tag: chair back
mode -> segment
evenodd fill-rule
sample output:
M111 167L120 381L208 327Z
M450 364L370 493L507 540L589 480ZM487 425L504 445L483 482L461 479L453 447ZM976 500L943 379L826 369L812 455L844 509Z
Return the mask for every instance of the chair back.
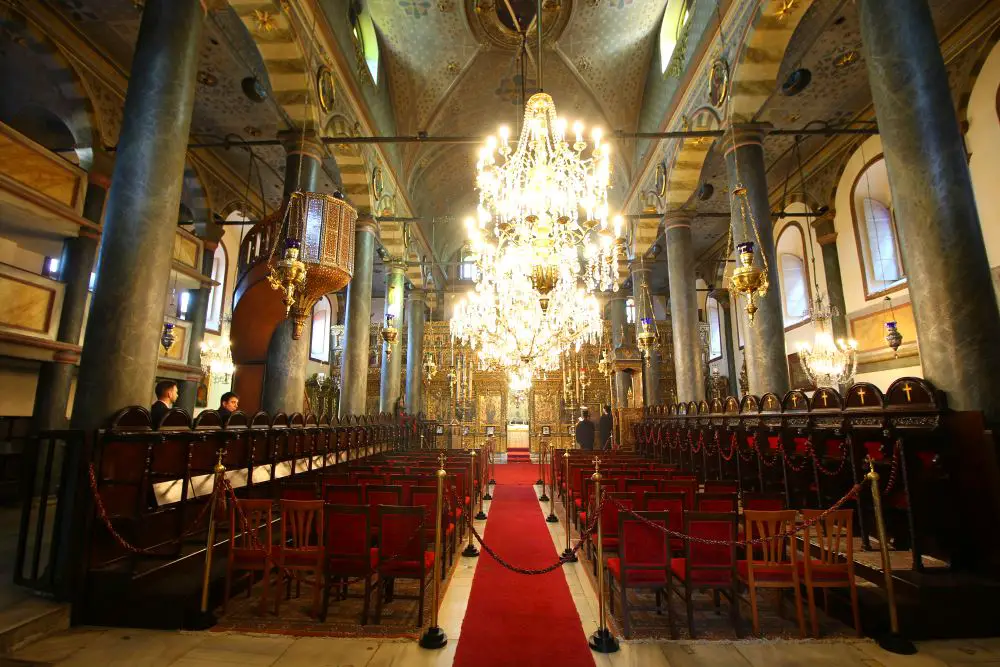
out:
M422 508L424 512L424 529L432 534L435 527L435 521L434 514L437 504L437 490L436 486L415 486L412 491L412 506ZM442 503L442 512L444 512L444 503Z
M641 479L646 480L670 480L673 474L671 471L659 470L651 470L649 471L643 471L640 475Z
M619 514L629 514L620 510L618 506L631 510L635 510L635 498L633 494L618 492L608 491L606 500L602 508L601 519L601 525L603 536L613 538L618 537L619 521Z
M406 474L392 474L389 478L390 485L399 485L402 490L402 498L399 504L406 505L411 504L411 495L413 487L420 485L422 477L416 475Z
M240 553L255 552L262 557L269 551L273 542L272 526L273 522L273 502L269 499L241 499L229 503L230 557ZM240 520L245 517L245 524Z
M379 548L379 561L392 560L402 562L411 562L418 561L423 563L426 544L426 533L427 523L424 507L413 507L393 505L378 505L380 537Z
M365 487L365 502L368 506L370 511L371 520L374 525L378 520L378 507L381 505L403 505L403 495L402 486L396 485L380 485L373 484Z
M628 573L638 571L661 571L664 576L669 568L671 560L670 542L665 531L669 524L668 512L638 512L631 514L620 511L618 532L619 536L618 549L621 565L623 585L628 582Z
M280 503L281 517L281 543L284 551L297 550L312 550L321 549L324 543L322 516L325 504L320 500L292 500L282 499Z
M317 500L317 490L315 484L310 482L290 481L286 481L281 484L280 499L297 500Z
M786 509L786 498L784 493L743 493L743 506L744 510L762 511L780 511Z
M807 565L822 565L825 572L832 567L840 567L853 570L853 509L830 510L823 517L823 510L803 510L802 515L806 523L805 534L805 542L813 546L812 557L806 559ZM816 547L818 547L818 557L816 557ZM812 525L808 525L812 521L816 521Z
M796 514L795 510L770 511L744 510L744 516L746 524L745 535L748 541L747 554L748 567L751 572L755 566L768 568L770 572L784 568L793 569L797 562L797 550L791 543L792 537L786 534L795 524ZM750 545L749 541L763 539L759 543Z
M726 587L735 585L737 574L737 513L687 512L684 516L685 533L692 537L714 540L724 540L728 544L707 544L690 539L685 540L686 566L686 580L696 585Z
M684 513L686 509L686 499L685 494L672 492L645 493L645 512L668 512L669 526L670 530L680 533L684 531ZM681 544L677 543L678 548L683 549Z
M698 485L697 481L680 479L676 476L669 480L664 480L661 485L661 490L665 492L683 493L685 496L685 509L690 510L694 509L694 495L697 493Z
M354 484L327 484L324 480L323 489L323 501L335 504L342 504L363 505L362 487Z
M729 493L706 493L695 494L695 509L700 512L738 512L738 497L735 492Z
M636 494L636 508L640 510L645 510L645 495L648 493L654 493L659 492L658 481L651 479L626 479L624 485L624 491Z
M347 561L367 565L370 561L370 515L367 507L362 505L324 503L325 545L326 558L331 561Z
M345 472L340 472L334 473L324 472L321 476L321 478L325 487L327 483L334 484L347 485L351 483L350 474Z
M706 480L704 483L704 489L706 493L738 493L739 489L739 482L735 480Z

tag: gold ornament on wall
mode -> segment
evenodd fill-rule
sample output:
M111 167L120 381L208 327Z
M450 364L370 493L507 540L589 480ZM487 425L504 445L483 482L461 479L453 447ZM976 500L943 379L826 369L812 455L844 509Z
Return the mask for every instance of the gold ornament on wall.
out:
M317 89L320 106L323 112L328 114L332 112L335 104L336 89L334 77L330 69L324 66L319 69L317 76Z

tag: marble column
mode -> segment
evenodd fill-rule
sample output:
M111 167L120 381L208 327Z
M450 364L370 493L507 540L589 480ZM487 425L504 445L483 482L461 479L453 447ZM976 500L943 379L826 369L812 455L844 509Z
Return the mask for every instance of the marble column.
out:
M745 353L751 394L761 395L771 391L782 397L790 387L786 353L782 304L766 177L766 167L762 142L767 126L739 125L734 128L727 128L722 145L725 156L729 180L733 238L734 245L746 241L754 241L755 265L760 268L764 266L762 252L767 256L769 288L765 297L757 299L758 310L751 326L745 313L746 299L742 296L733 295L745 332ZM744 225L738 201L732 192L738 183L747 188L749 205L756 223L757 235L749 221Z
M406 390L405 405L407 412L411 414L417 414L426 410L423 404L423 376L422 365L424 354L424 335L426 315L426 301L423 293L414 291L409 294L406 306L406 318L408 331L407 340Z
M699 333L697 294L691 228L692 218L681 215L667 215L663 222L667 255L673 352L678 402L701 401L705 395L705 380L702 359L702 348Z
M93 297L82 356L72 422L73 428L99 428L118 409L133 404L151 404L169 280L187 145L189 136L205 10L202 0L146 0L143 11L123 113L123 118L104 224L96 290Z
M647 317L656 318L652 308L651 293L651 268L646 266L634 266L632 270L633 291L636 309L636 331L638 332L643 318ZM643 404L647 406L660 404L661 400L659 387L660 381L660 367L661 357L658 346L651 353L648 361L644 359L643 364Z
M920 344L920 356L925 378L947 394L949 407L958 410L983 410L988 422L1000 420L1000 346L1000 319L962 137L935 28L926 0L858 0L862 40L888 174L901 248Z
M834 225L834 215L831 211L811 222L816 235L816 239L821 248L826 284L826 291L827 303L836 313L832 319L832 331L835 339L848 337L846 318L846 308L839 259L839 255L836 244L837 236Z
M93 269L100 238L89 231L81 230L81 236L65 240L60 261L60 281L64 283L64 294L56 340L63 343L79 345L82 326L85 319L90 279ZM40 369L33 413L34 427L39 430L65 429L68 425L66 414L79 355L75 352L60 351L55 354L52 362L43 363ZM93 177L87 188L83 217L92 222L100 224L107 192L108 182L98 183Z
M309 357L310 338L304 334L296 341L292 336L293 328L291 319L281 321L272 334L268 347L265 375L263 383L261 409L271 414L281 411L288 413L301 412L304 402L306 369ZM284 202L287 203L292 193L299 190L306 192L316 191L322 167L322 144L318 141L314 132L288 131L279 135L286 153L284 189Z
M210 288L204 286L199 289L190 291L190 300L188 308L188 314L191 324L189 332L190 341L188 351L187 365L200 368L201 362L201 345L205 334ZM179 383L179 398L176 406L186 410L190 414L194 414L198 388L203 376L194 374ZM206 246L203 254L202 269L203 274L210 278L214 259L215 244L206 241ZM208 408L214 409L219 406L209 405Z
M385 277L385 301L383 324L391 317L399 333L395 342L391 344L383 343L382 349L379 412L393 412L397 401L400 399L402 342L402 322L405 281L405 266L400 263L393 263L388 266L388 271Z
M372 217L361 216L356 223L354 276L347 288L344 342L341 367L341 395L339 409L340 418L366 414L366 403L369 357L369 341L371 317L372 271L375 252L376 223Z
M625 327L627 323L626 297L624 292L617 292L609 299L608 308L608 315L611 332L611 347L614 352L625 343ZM627 407L627 393L630 386L630 376L622 371L615 371L613 382L615 394L615 406Z
M734 338L736 335L731 313L731 299L729 290L716 288L711 294L719 306L721 333L726 358L729 389L730 395L739 397L738 370L736 366Z

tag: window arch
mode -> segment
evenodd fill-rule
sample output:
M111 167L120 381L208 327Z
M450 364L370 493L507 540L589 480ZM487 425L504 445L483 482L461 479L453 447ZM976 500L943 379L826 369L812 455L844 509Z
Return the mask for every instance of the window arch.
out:
M668 0L660 30L659 42L661 65L661 73L665 73L674 54L675 49L680 41L685 27L690 19L692 0Z
M311 325L310 346L310 359L325 363L329 362L329 352L330 344L332 307L328 298L324 296L317 301L313 308Z
M891 195L884 156L879 155L866 165L859 174L852 189L852 214L860 262L862 266L866 298L876 297L901 285L905 279L899 248L898 234L892 210Z
M627 297L625 302L626 312L626 323L631 324L635 324L636 320L636 308L635 301L634 297Z
M712 297L708 297L706 303L706 308L708 316L709 330L709 360L714 361L722 358L722 329L719 305L716 299Z
M474 255L469 247L465 245L460 252L459 280L466 281L475 281L478 277L478 268L474 259Z
M377 32L369 11L362 3L357 1L352 3L350 17L353 35L358 53L359 60L363 60L374 83L378 84L378 76L380 56Z
M784 323L787 328L808 320L810 302L809 279L806 263L807 256L803 234L800 226L792 222L781 231L776 244Z
M210 277L217 284L212 286L209 294L206 323L206 329L217 334L221 331L221 326L225 313L225 306L226 278L228 270L228 253L224 244L221 240L215 249Z

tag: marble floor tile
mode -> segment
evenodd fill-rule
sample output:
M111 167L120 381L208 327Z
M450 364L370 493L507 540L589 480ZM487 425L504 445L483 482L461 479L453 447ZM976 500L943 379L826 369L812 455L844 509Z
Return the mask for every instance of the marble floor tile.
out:
M188 633L130 629L110 629L103 633L92 643L56 663L61 667L92 667L98 665L109 667L167 667L186 654L212 638L209 633Z
M92 645L108 632L108 628L99 628L81 627L67 630L43 639L24 648L17 652L18 657L24 660L57 663L68 659L76 653Z
M354 639L307 637L299 638L273 663L273 667L363 667L369 663L379 647L379 639Z
M208 639L182 655L185 660L198 660L238 665L245 667L271 667L292 645L297 640L292 637L263 636L231 634L215 634Z
M734 645L728 643L712 642L674 642L670 643L658 643L666 658L670 667L750 667L750 663L743 656Z
M923 644L919 647L921 652L939 659L948 664L966 663L971 664L977 664L993 662L1000 662L1000 640L987 640L951 640L931 642Z
M382 642L372 659L365 667L450 667L453 663L457 646L457 641L449 641L444 648L437 650L429 650L420 648L415 642Z
M859 643L854 646L867 658L874 662L868 663L869 667L945 667L947 663L932 655L927 651L928 645L918 646L921 650L917 654L910 656L903 656L884 651L874 643Z
M736 644L738 652L754 667L798 667L802 665L813 667L865 667L866 655L850 644L839 642L791 642L763 640Z

